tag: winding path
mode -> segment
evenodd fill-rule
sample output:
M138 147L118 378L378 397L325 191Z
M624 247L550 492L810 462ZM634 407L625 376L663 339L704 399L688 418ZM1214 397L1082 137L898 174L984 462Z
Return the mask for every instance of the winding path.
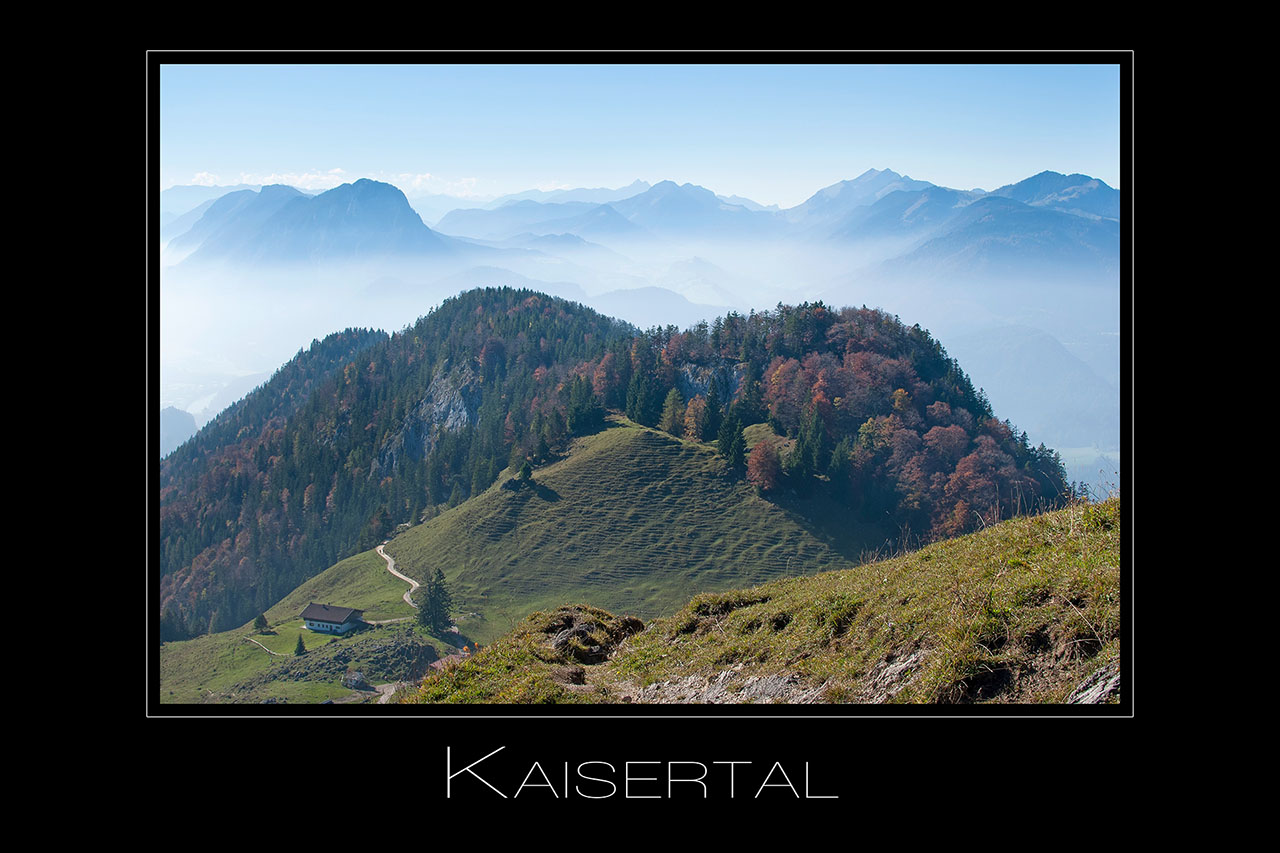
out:
M410 590L405 593L403 597L404 601L412 607L417 609L417 605L413 602L411 597L413 592L421 585L418 582L395 570L395 563L393 558L385 553L383 544L376 547L377 552L387 563L388 571L398 578L410 584Z
M275 652L267 647L257 640L251 637L247 637L243 638L258 645L263 649L269 652L270 654L280 656L285 656L284 653L279 653Z
M392 682L387 684L377 685L376 688L380 695L377 704L389 704L391 698L395 691L401 688L411 686L409 682Z
M388 571L392 574L410 585L410 590L405 593L403 598L406 603L417 610L417 606L412 600L412 594L421 584L396 570L394 559L384 551L384 545L379 545L376 549L377 553L387 562ZM388 704L394 692L401 687L408 686L408 682L393 682L387 684L377 685L375 689L381 694L378 700L378 704ZM406 621L402 618L400 619L386 620L387 622Z

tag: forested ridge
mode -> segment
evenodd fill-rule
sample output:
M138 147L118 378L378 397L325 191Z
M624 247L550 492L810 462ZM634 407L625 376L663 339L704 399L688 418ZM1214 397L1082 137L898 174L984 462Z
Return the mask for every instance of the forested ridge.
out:
M783 488L837 502L855 518L885 517L923 541L971 530L1003 516L1056 505L1070 493L1057 455L997 418L960 368L925 331L872 308L833 310L819 303L723 317L681 332L673 326L640 331L573 303L529 291L505 288L467 291L397 334L351 329L314 344L160 463L161 640L237 627L337 560L375 546L398 526L450 507L489 487L507 465L541 464L564 452L572 436L598 430L608 409L692 440L715 441L737 471L766 494ZM741 429L767 420L789 442L775 460L775 442L761 442L746 459Z

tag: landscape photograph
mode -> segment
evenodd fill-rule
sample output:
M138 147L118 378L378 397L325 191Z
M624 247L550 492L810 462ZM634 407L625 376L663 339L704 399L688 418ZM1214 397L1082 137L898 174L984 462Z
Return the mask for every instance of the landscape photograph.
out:
M863 716L1129 716L1133 548L1127 530L1132 457L1132 53L322 53L148 52L147 712L149 716Z

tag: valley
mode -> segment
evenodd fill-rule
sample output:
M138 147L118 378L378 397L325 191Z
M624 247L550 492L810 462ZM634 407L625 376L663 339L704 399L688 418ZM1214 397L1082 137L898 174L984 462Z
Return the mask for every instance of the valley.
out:
M314 195L283 186L248 187L200 202L200 216L175 217L163 275L162 364L170 364L168 392L201 405L200 423L178 408L165 409L160 528L161 702L178 704L381 703L443 662L461 672L514 643L536 658L538 619L583 638L602 629L609 661L637 626L699 617L761 589L803 577L854 577L880 560L1004 526L1013 517L1081 507L1119 489L1119 325L1117 193L1089 176L1047 173L995 191L955 191L873 169L786 211L724 198L691 184L637 182L632 195L516 199L487 209L452 210L430 230L396 187L365 179ZM1080 667L1045 688L973 692L959 675L946 688L875 692L865 680L923 652L873 643L873 651L819 672L809 665L740 676L743 667L672 678L633 668L598 670L556 686L534 668L494 694L423 688L430 701L580 701L588 685L594 701L643 702L762 701L1058 702ZM416 621L411 592L439 573L451 589L456 630L433 636ZM298 616L310 602L362 611L363 630L334 637L305 630ZM316 336L269 375L254 352L269 353L346 322L344 332ZM719 650L711 660L763 663L775 653ZM435 307L396 333L381 332L425 305ZM787 659L822 658L808 637ZM826 301L787 303L795 290L822 293ZM236 363L210 341L237 339ZM950 353L930 330L942 328L956 344ZM163 354L180 341L187 367ZM219 392L218 369L237 377Z
M167 246L161 263L167 300L162 304L162 400L191 411L228 402L212 398L214 376L227 384L261 379L309 341L348 326L393 329L463 290L499 285L527 288L577 302L642 328L674 324L684 329L729 313L768 309L805 292L833 307L865 304L920 324L944 341L971 339L1009 341L999 353L965 360L974 382L994 399L1019 400L1025 413L1014 421L1051 446L1096 447L1102 456L1120 450L1116 414L1120 395L1119 192L1088 175L1045 172L991 191L949 189L881 168L819 190L803 204L780 211L688 183L639 181L619 190L518 194L439 215L390 184L363 180L314 195L276 186L233 190ZM1017 336L1034 334L1061 352L1041 361L1034 382L1012 375L1003 366L1019 363ZM1063 429L1054 404L1025 393L1031 387L1050 400L1070 399L1076 410ZM1072 480L1087 479L1106 493L1087 464L1072 466ZM174 187L174 208L202 196L178 196Z

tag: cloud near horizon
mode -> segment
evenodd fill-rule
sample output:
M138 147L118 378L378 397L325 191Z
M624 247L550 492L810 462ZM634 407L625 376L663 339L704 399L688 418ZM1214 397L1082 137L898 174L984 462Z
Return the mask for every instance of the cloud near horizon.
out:
M350 175L339 166L325 171L292 172L261 174L242 172L232 183L255 185L285 184L306 191L325 191L363 177L392 184L409 195L447 195L464 198L489 198L493 196L475 192L478 178L470 177L449 180L430 173L416 173L403 172L392 174L373 172ZM210 187L230 185L218 175L205 170L192 176L189 185ZM542 189L559 189L565 186L559 185L554 187L538 187Z
M313 171L301 173L274 173L267 175L257 175L241 172L239 179L240 183L261 185L284 184L303 190L328 190L346 182L344 170L336 167L327 171Z

